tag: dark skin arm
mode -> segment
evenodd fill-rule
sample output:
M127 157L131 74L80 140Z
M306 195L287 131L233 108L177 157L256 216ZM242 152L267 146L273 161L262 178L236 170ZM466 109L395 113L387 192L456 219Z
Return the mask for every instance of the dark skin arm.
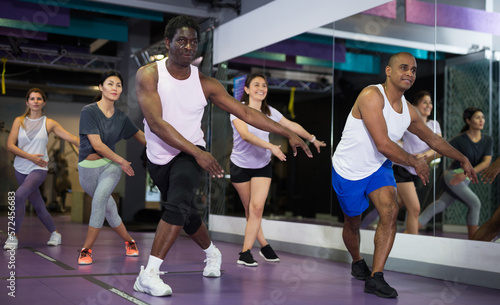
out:
M272 120L260 112L242 104L232 97L216 79L206 76L200 73L200 78L205 96L213 103L223 110L233 114L234 115L247 123L259 129L278 134L287 138L293 150L294 156L297 154L297 148L301 147L308 156L312 158L312 154L306 144L294 133L287 128Z
M404 151L402 148L389 138L386 121L383 115L384 100L382 95L378 89L374 87L367 87L361 92L356 101L352 111L353 116L358 119L362 119L379 152L393 162L414 167L418 176L422 179L424 185L428 182L430 171L425 158L418 158Z
M158 76L157 65L154 63L138 69L136 80L136 91L140 107L151 130L155 134L169 145L193 156L199 165L209 173L213 177L223 177L223 169L211 154L202 150L187 140L170 124L163 120L161 101L157 91ZM271 120L261 113L243 105L230 96L219 82L212 78L207 77L200 73L200 79L205 96L222 109L235 115L248 123L264 130L279 134L288 138L296 155L296 147L301 146L310 158L312 155L305 143L297 136L290 131Z
M436 134L424 123L418 110L408 103L408 107L412 118L412 121L408 129L411 132L418 136L423 141L428 144L431 148L441 155L451 158L460 162L461 166L464 170L465 175L474 183L478 183L476 172L467 158L441 137Z
M151 131L168 144L184 152L193 156L201 167L209 172L212 177L223 177L223 172L222 168L211 154L202 150L187 140L170 124L162 119L162 107L160 97L157 91L158 77L158 73L156 63L152 63L139 69L136 76L136 91L140 107Z
M430 172L425 157L418 158L406 152L388 137L387 127L382 111L384 104L383 97L379 90L374 87L368 87L363 90L356 102L353 109L353 115L357 118L362 118L378 150L391 161L397 163L414 167L418 176L419 176L425 185L428 181ZM466 157L451 146L445 140L434 133L426 125L423 121L419 112L410 104L406 101L410 113L411 123L408 130L416 135L433 149L440 154L454 159L460 162L464 171L473 183L477 183L477 177L472 166Z

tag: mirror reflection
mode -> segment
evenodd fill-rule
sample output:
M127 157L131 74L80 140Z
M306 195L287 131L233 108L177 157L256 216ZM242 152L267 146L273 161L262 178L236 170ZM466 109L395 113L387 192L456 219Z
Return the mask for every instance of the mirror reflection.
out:
M281 161L275 157L271 158L272 179L263 214L263 218L341 226L344 219L335 194L330 185L331 157L339 141L348 115L359 92L367 85L381 83L385 80L384 68L392 54L403 51L411 53L417 59L418 71L416 83L405 93L405 97L420 111L423 119L432 130L448 141L461 134L461 128L468 124L463 120L464 111L470 107L480 108L485 120L480 131L481 138L498 134L498 61L495 57L492 29L469 29L464 25L451 24L446 17L449 10L458 11L466 19L478 12L493 14L495 8L488 8L486 4L452 3L448 1L427 2L423 1L397 1L338 21L230 60L215 67L216 74L224 74L228 91L236 95L244 89L240 80L252 73L262 73L268 82L268 104L277 109L288 119L296 122L318 137L325 140L331 152L316 154L312 160L300 153L294 158L284 139L271 135L270 142L280 146L288 161ZM446 177L452 162L429 150L411 152L426 156L431 170L429 182L425 187L420 179L412 179L398 183L401 209L398 218L398 232L414 233L467 239L471 237L479 225L490 219L497 206L498 187L496 180L493 185L471 184L462 189L477 197L476 204L467 204L465 199L447 192ZM244 217L245 210L228 174L224 184L224 201L211 208L212 213ZM477 171L487 167L489 156L495 160L498 149L498 136L492 136L491 149L487 146L474 166L480 165ZM363 228L374 229L377 225L377 215L371 206L363 215ZM224 159L229 160L233 142L229 141L224 145ZM230 119L225 117L225 123L219 127L231 134ZM411 151L411 137L407 137L406 146ZM226 166L226 174L230 172L228 160ZM400 144L405 147L404 137Z

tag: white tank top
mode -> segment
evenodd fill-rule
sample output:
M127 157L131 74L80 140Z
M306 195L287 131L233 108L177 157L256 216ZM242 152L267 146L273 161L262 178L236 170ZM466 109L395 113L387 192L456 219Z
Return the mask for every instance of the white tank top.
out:
M42 160L43 159L48 162L49 158L47 153L48 135L46 127L46 116L42 116L40 119L32 120L26 117L24 122L26 129L21 126L19 128L17 147L24 151L31 154L43 154ZM43 170L47 171L48 167L41 167L29 160L16 155L14 162L14 167L16 171L26 176L34 170ZM35 135L32 138L28 136L28 133ZM38 128L38 131L29 129L34 128ZM40 120L42 121L40 125Z
M182 80L178 80L171 76L166 67L166 59L157 62L158 76L158 84L157 89L161 100L162 108L162 118L171 125L184 137L193 144L205 147L204 133L201 128L201 122L207 101L203 92L197 67L190 65L191 73L188 79ZM144 131L147 144L147 157L153 163L159 165L164 165L171 161L180 151L166 143L153 133L150 129L145 119L144 121L145 127Z
M335 170L341 177L350 180L360 180L369 176L380 168L380 166L388 159L378 151L362 119L357 119L352 116L352 109L345 124L341 139L332 158L332 163ZM387 126L389 138L395 142L401 138L411 122L411 118L409 112L406 100L403 95L402 100L403 110L401 114L395 111L390 104L386 96L382 84L375 85L382 94L384 98L384 104L383 113Z

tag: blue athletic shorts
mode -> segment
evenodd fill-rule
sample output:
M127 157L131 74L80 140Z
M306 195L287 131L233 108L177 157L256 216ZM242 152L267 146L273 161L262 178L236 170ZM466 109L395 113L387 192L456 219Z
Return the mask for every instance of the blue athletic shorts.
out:
M344 213L349 216L352 217L360 215L368 208L369 204L368 194L369 194L373 191L385 186L392 186L396 187L396 183L392 167L392 162L387 159L378 170L371 175L363 179L354 181L345 179L335 172L335 170L332 166L332 185L337 194L338 200Z

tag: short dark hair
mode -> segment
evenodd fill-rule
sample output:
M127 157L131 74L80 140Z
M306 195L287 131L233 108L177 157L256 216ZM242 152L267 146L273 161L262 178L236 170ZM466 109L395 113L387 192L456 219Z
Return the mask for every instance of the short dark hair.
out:
M188 16L181 15L175 17L169 21L165 28L164 37L165 38L167 38L172 41L178 29L185 27L191 28L195 30L197 34L197 37L200 38L200 28L198 22L196 21L192 18Z

